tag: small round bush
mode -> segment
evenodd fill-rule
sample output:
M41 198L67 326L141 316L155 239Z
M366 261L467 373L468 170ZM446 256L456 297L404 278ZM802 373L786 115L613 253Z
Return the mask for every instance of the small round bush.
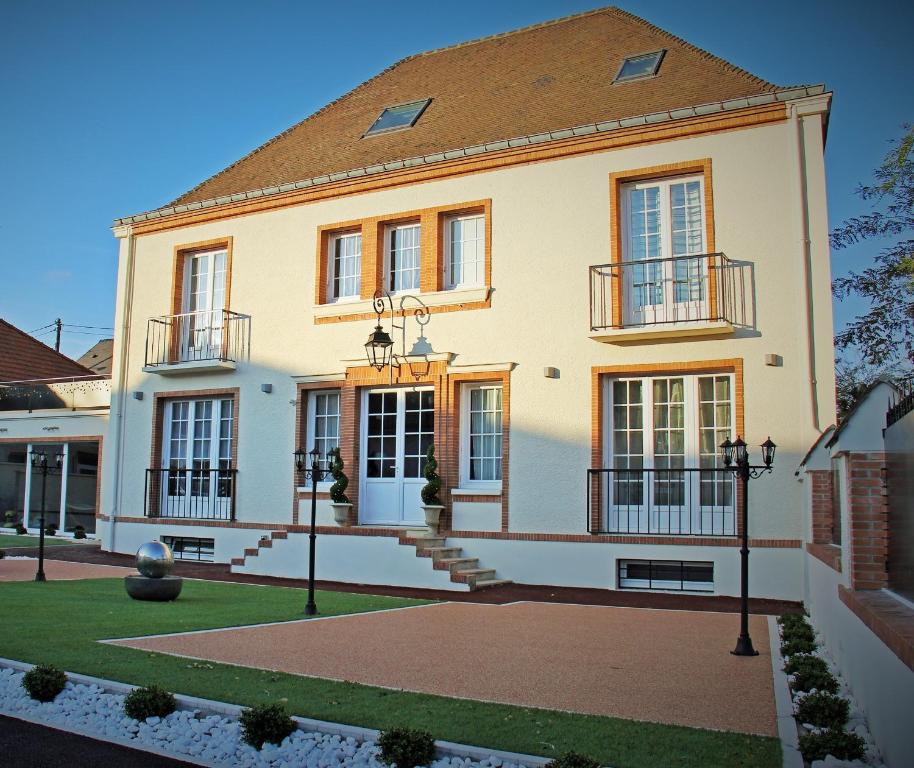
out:
M49 702L54 700L58 694L64 690L67 682L66 674L56 667L49 665L37 665L24 674L21 686L27 691L31 698L41 702Z
M150 717L164 718L173 713L177 707L175 697L169 692L156 685L147 687L136 688L125 697L124 708L127 716L138 721L144 721Z
M55 536L58 528L56 524L51 523L46 526L45 531L46 535L51 536Z
M797 654L808 654L814 652L818 646L814 641L799 639L785 640L781 645L781 653L785 656L791 656Z
M809 654L795 654L788 659L785 663L784 668L785 673L789 675L794 675L800 673L820 673L824 674L829 672L828 666L824 660L816 656Z
M865 755L865 742L858 735L839 730L830 729L816 733L803 734L799 738L800 750L804 759L808 762L823 760L830 754L839 760L859 760Z
M406 728L392 728L381 732L378 739L380 750L379 760L388 765L395 765L399 768L414 768L418 766L428 766L434 761L436 751L434 739L428 732Z
M849 715L849 705L847 700L831 693L818 691L803 698L798 704L796 718L800 723L813 725L817 727L839 730L844 728L847 723Z
M244 741L257 749L261 749L264 743L281 744L284 739L293 733L296 727L294 722L288 714L283 705L278 703L257 705L249 709L243 710L240 719L242 730L242 737Z
M6 555L6 554L5 550L0 550L0 559L3 559Z
M806 669L802 669L795 673L794 679L791 685L794 691L803 692L814 690L831 693L837 693L838 689L838 685L837 681L831 673L827 671L823 672L819 670Z
M84 527L79 525L74 528L74 539L87 539L86 531Z
M793 624L782 627L782 635L784 643L800 641L814 642L815 638L815 633L812 627L807 624Z
M588 756L572 751L568 751L549 763L547 768L601 768L600 762Z
M15 528L18 535L27 535L27 529L21 522L16 524Z
M789 614L783 614L778 617L777 622L782 628L790 626L801 625L807 625L807 620L804 614L796 613L791 613Z

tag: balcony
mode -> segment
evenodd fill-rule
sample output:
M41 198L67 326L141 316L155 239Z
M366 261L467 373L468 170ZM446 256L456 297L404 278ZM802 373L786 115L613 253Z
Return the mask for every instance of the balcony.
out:
M250 351L250 316L226 310L209 310L151 318L147 324L144 372L166 375L175 375L235 370L237 361L247 359Z
M144 516L157 518L235 521L235 492L237 480L237 470L232 468L152 468L146 470Z
M721 468L695 469L667 469L647 468L615 469L587 469L587 529L589 533L646 536L658 535L671 536L720 537L736 535L736 485L734 472Z
M695 336L721 336L732 334L737 326L745 325L746 311L743 265L731 261L722 253L602 264L590 267L590 338L612 344L658 339Z
M104 411L110 407L110 377L94 375L89 376L0 382L0 412L15 411L57 410L82 411Z

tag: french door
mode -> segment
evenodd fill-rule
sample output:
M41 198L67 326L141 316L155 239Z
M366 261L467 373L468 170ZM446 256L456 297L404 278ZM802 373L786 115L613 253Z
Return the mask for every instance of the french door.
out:
M180 333L181 355L180 360L212 359L221 357L223 344L227 253L224 249L193 254L185 260L183 311Z
M607 530L622 533L731 535L735 533L733 474L718 472L718 444L733 436L733 381L731 373L714 375L619 379L608 380L603 393L606 417L604 455L609 457L603 479Z
M405 525L424 524L420 493L424 483L425 455L434 438L434 391L430 388L382 389L364 391L362 397L361 451L360 472L361 487L360 522L368 524Z
M707 259L697 257L705 254L704 178L693 177L637 182L623 187L623 290L626 325L658 324L707 317Z
M167 401L164 415L162 494L160 516L217 519L230 519L234 489L234 471L232 467L233 399L195 399Z

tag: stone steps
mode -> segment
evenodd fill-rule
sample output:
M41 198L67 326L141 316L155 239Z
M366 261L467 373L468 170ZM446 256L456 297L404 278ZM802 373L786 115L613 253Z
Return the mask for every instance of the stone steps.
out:
M431 558L434 570L447 570L453 583L466 584L471 591L479 590L511 583L511 580L499 579L495 569L480 567L478 558L466 556L461 547L447 546L446 536L417 536L414 531L407 531L400 536L400 544L415 546L417 557Z

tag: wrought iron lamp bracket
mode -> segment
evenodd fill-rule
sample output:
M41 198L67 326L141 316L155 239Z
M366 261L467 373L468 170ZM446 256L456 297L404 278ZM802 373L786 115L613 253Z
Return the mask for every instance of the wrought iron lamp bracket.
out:
M410 294L404 294L393 298L390 293L378 289L373 296L373 305L379 327L385 313L389 311L391 334L392 338L395 330L400 331L400 351L392 353L388 364L390 372L390 383L393 383L393 370L409 364L409 356L406 350L406 339L407 319L409 311L419 328L419 339L425 339L423 329L427 325L430 319L429 307L417 296ZM410 302L416 303L416 308L410 308L406 306ZM394 302L395 298L399 299L396 307ZM423 355L427 364L427 355Z

